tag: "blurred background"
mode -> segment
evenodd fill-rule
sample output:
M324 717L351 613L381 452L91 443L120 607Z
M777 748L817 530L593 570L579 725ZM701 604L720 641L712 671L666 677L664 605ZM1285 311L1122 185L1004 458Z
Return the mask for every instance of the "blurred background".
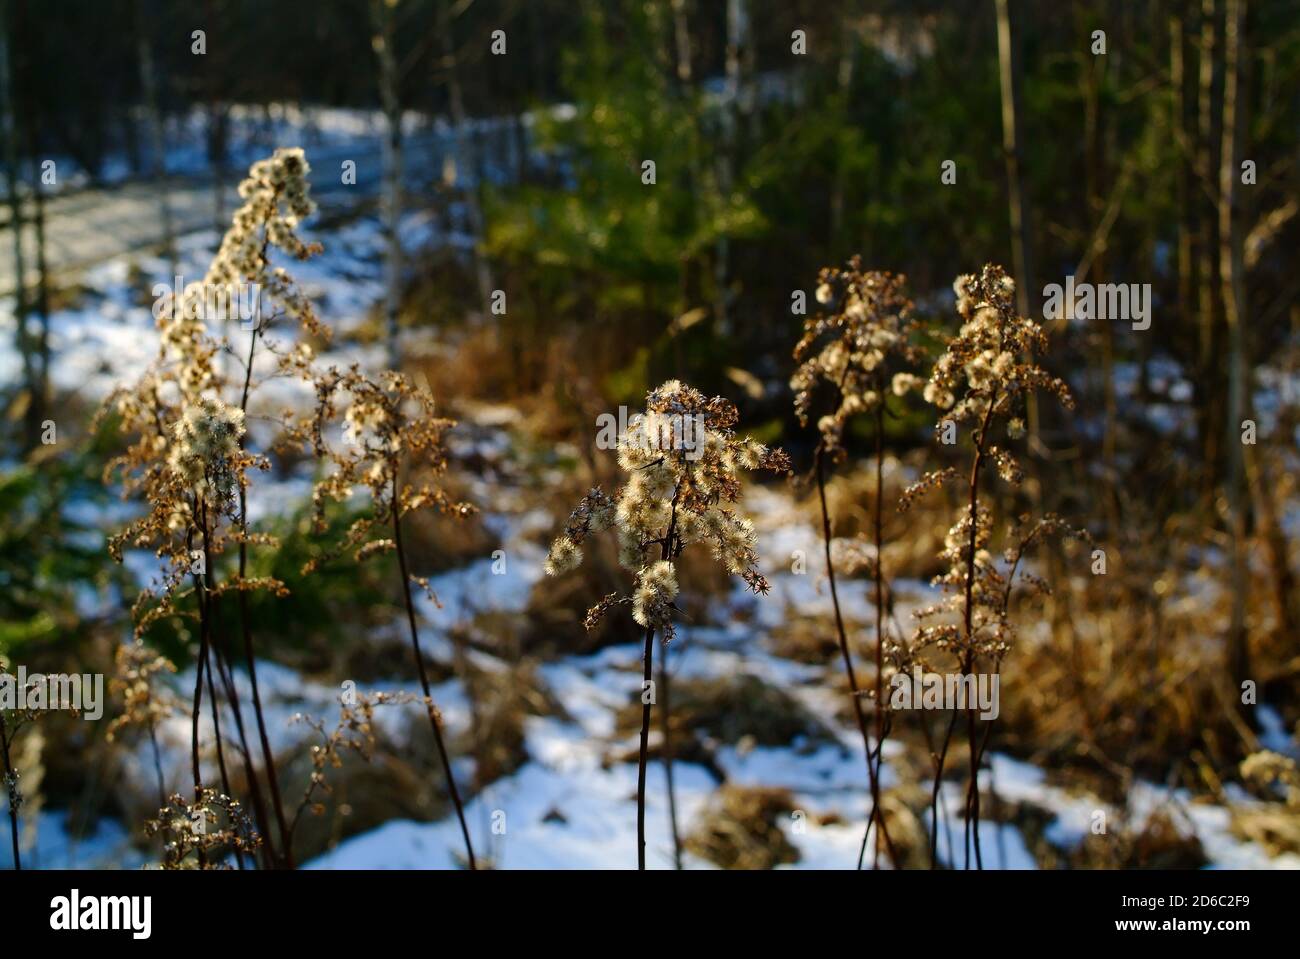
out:
M1045 365L1072 387L1075 411L1043 405L1021 492L999 503L1007 517L1029 505L1085 526L1107 553L1106 575L1092 575L1088 551L1048 550L1034 560L1054 591L1015 610L1021 638L1007 658L985 789L984 865L1017 868L1299 866L1300 492L1296 488L1300 404L1300 8L1286 0L835 2L752 0L189 0L4 0L0 7L0 452L0 654L12 667L116 676L136 594L158 573L147 551L113 563L104 540L139 512L102 473L123 443L94 413L111 390L134 380L157 355L154 284L201 278L239 202L235 189L250 163L285 145L305 148L319 210L303 231L324 253L292 268L334 332L330 361L401 365L458 420L448 486L482 508L472 522L421 521L412 560L442 601L421 605L421 628L476 840L499 868L627 866L633 863L640 634L626 614L586 632L585 609L626 582L611 548L560 581L541 581L546 546L586 488L618 481L614 455L596 448L596 420L673 376L738 403L742 432L786 448L806 475L816 437L793 417L790 358L821 269L860 253L866 266L906 274L918 315L954 332L953 278L994 261L1018 279L1018 306L1051 334ZM752 597L703 561L682 584L686 621L665 656L673 684L673 811L662 762L651 766L649 820L652 866L853 868L870 799L832 623L815 498L806 483L773 481L750 492L770 596ZM282 458L249 496L253 522L282 541L255 561L291 587L287 599L256 598L262 691L288 806L308 790L314 715L332 729L341 682L376 691L416 689L390 561L304 578L297 571L309 553L310 465ZM9 801L20 794L24 865L133 867L160 859L142 824L158 810L156 771L169 789L186 785L189 727L184 708L166 711L154 733L106 733L123 700L109 693L102 722L46 714L13 737ZM391 708L368 757L350 751L296 831L298 861L319 866L453 866L460 838L418 709ZM891 621L902 635L929 601L954 498L898 515L891 504L920 472L960 459L935 447L931 412L889 419L883 487L876 487L870 423L853 433L828 490L837 538L854 543L884 496ZM928 866L931 717L908 718L886 744L884 810L907 865ZM1045 318L1045 285L1078 282L1150 285L1150 320ZM144 638L178 670L159 676L184 707L197 642L191 623L162 620ZM874 612L868 580L846 576L840 591L860 672L871 677ZM962 781L954 769L940 827L961 832ZM1270 776L1243 776L1241 761L1264 750ZM960 866L949 831L940 859Z

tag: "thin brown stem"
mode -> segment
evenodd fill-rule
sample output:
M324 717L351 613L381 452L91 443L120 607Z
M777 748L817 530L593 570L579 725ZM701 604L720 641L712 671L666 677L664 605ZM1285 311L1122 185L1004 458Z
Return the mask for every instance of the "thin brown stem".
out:
M238 600L245 664L248 674L261 751L271 796L272 804L281 838L280 856L284 867L294 869L294 862L273 753L268 736L257 676L251 625L247 596L243 583L247 568L247 496L245 487L241 482L239 492L239 516L238 573L240 581ZM251 332L240 409L246 413L250 393L252 373L257 342L261 327L259 315L258 326ZM260 791L254 786L257 805L261 804ZM262 255L265 260L265 242ZM270 845L269 835L265 841Z
M437 711L433 703L430 684L424 662L419 640L406 557L403 544L397 464L392 465L393 478L391 506L395 545L403 587L403 594L414 656L425 701L426 709L447 781L449 791L461 828L466 849L469 868L475 870L477 865L463 807L439 723Z
M937 851L938 839L938 809L942 780L946 759L953 736L957 719L957 713L954 709L945 733L939 753L935 762L935 775L931 799L931 869L937 869L938 863ZM948 854L952 855L950 841Z
M643 707L639 746L637 827L638 831L638 870L646 870L645 812L645 792L650 724L654 697L646 694L653 688L653 651L654 627L649 625L646 629L643 657L643 680L642 693ZM677 507L681 489L679 484L673 495L668 528L661 544L661 555L664 561L673 560L679 551L676 541ZM671 777L669 783L670 812L673 817L674 840L676 844L675 799L672 793ZM677 867L680 869L680 852L676 849Z
M213 577L209 544L208 514L205 500L200 514L201 524L200 528L204 565L204 571L202 579L195 573L196 589L199 607L201 630L209 636L205 654L206 665L205 669L209 700L209 709L214 728L214 736L218 765L223 792L227 796L233 796L224 755L224 748L220 722L220 705L214 685L212 663L215 658L219 663L220 657L217 644L213 638L212 599L210 589ZM238 869L246 869L243 853L236 848L235 853Z
M208 652L209 661L206 671L206 681L208 689L209 705L209 710L214 727L214 736L220 777L224 794L228 796L233 796L224 755L223 739L220 724L220 706L212 678L212 665L211 660L215 654L211 645ZM246 867L243 852L236 848L235 853L238 868L243 871Z
M224 633L220 627L218 603L212 602L214 640L212 646L219 676L235 721L242 759L258 829L263 838L262 850L268 867L273 867L278 863L269 832L269 822L245 729L240 702L232 671L219 639Z
M974 591L977 551L978 517L978 480L985 456L985 447L988 431L998 399L997 390L993 391L975 439L976 450L969 481L969 500L968 513L969 533L964 605L964 635L966 650L963 662L962 677L970 674L974 665L975 653L973 628ZM978 750L976 734L977 721L974 708L967 704L971 791L978 795ZM968 807L966 815L966 835L967 843L966 866L969 867L969 848L972 830L977 867L982 863L978 832L978 800L973 805L974 822L971 817L972 809Z
M673 771L673 748L670 713L671 709L670 684L670 675L668 665L668 648L666 647L660 669L660 683L663 699L661 714L661 721L663 740L663 756L667 785L669 812L674 854L674 866L679 872L682 868L682 845L679 833Z
M984 442L996 400L995 394L990 400L979 431L976 435L976 451L969 482L969 499L968 516L970 530L964 617L966 639L968 648L962 662L962 675L968 674L971 664L971 644L972 604L975 564L978 509L978 478L984 455ZM931 799L931 869L938 867L937 847L938 843L938 808L944 769L959 714L954 710L947 727L935 765L935 775ZM972 779L976 781L976 772L972 769Z
M840 607L831 549L832 533L830 516L826 498L825 453L823 445L819 444L815 453L815 471L821 508L824 552L840 651L848 680L856 720L863 740L870 788L872 797L872 808L865 828L870 831L873 821L895 867L899 867L900 861L879 810L878 800L879 792L875 764L872 760L870 738L865 714L861 702L861 691L857 681ZM858 867L861 868L863 858L860 854Z
M966 801L966 816L975 823L974 833L977 870L983 868L981 851L979 843L978 830L981 798L976 781L972 779L968 786ZM986 752L994 724L990 722L984 726L984 734L980 739L978 748L975 752L972 760L974 767L978 769ZM1005 855L1003 859L1005 864Z
M652 685L654 627L647 627L644 640L642 701L643 705L642 722L640 734L637 801L638 870L646 870L645 811L645 796L648 744L653 697L647 694Z
M196 600L199 604L200 614L200 648L196 663L195 685L192 700L191 727L191 763L196 802L200 801L202 792L202 781L199 742L199 727L202 704L204 668L207 660L207 648L208 636L202 620L202 586L196 577ZM193 534L192 529L187 535L187 555L193 555L191 550Z
M0 714L0 756L3 760L3 768L6 784L13 859L15 871L22 871L19 836L18 811L20 796L17 785L17 774L12 765L10 753L10 743L7 726L2 713Z
M920 717L920 724L927 749L927 753L938 770L938 755L935 750L934 739L926 714L923 712ZM934 839L934 844L932 850L932 869L936 865L935 856L937 849L937 818L933 815L938 810L932 810L932 835ZM945 805L944 810L944 825L948 848L951 853L952 846L950 825L948 821L947 810Z
M200 630L200 648L196 664L196 672L191 721L191 760L196 804L202 802L203 787L200 760L199 729L202 705L204 672L208 659L208 633L205 625L201 621ZM206 868L206 853L200 846L197 851L199 867ZM202 617L202 600L200 599L200 616Z
M880 770L883 759L884 729L883 690L884 597L883 580L883 455L884 403L883 398L876 407L875 451L876 481L876 491L874 511L875 566L874 571L876 620L875 730L876 742L875 774L872 778L873 792L873 815L877 816L883 829L883 813L880 809ZM875 851L875 867L878 868L879 850L878 844Z
M978 766L979 762L978 751L976 713L972 707L966 710L970 773L965 811L965 868L970 869L970 849L973 838L975 849L976 868L982 868L982 861L979 848L978 825Z

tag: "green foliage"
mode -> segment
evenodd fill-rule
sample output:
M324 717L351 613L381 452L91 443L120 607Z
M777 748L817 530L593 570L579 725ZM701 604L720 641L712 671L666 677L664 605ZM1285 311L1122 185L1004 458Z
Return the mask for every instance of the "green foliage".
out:
M278 598L263 591L249 594L249 611L258 633L275 638L274 643L284 649L317 648L345 641L356 641L358 630L390 621L394 611L392 589L397 578L395 561L389 555L358 564L348 555L327 563L306 576L301 572L304 562L319 558L326 544L338 542L357 514L338 506L327 511L328 528L323 534L312 531L309 503L294 515L272 525L270 531L281 540L277 549L249 550L249 576L271 576L287 584L289 596Z
M321 555L325 543L337 542L355 516L338 507L328 512L329 529L322 535L311 530L310 503L289 516L258 525L260 530L279 538L279 546L249 548L247 574L249 578L271 577L285 583L289 595L280 597L262 589L247 593L248 615L261 648L274 659L287 654L315 654L352 640L370 626L390 622L393 611L391 592L395 577L395 561L380 557L358 565L349 555L303 576L302 564ZM168 616L151 625L145 635L146 642L180 664L191 660L199 634L196 615ZM219 629L226 643L239 644L240 618L237 595L226 593L217 611ZM236 574L238 556L233 548L220 559L219 580ZM192 600L179 605L193 613Z
M11 655L34 644L75 643L83 626L77 602L89 591L106 591L116 577L104 550L102 535L79 518L107 503L107 496L97 482L97 457L94 451L78 450L63 456L39 454L31 461L0 472L0 566L0 653Z
M715 166L716 138L707 135L704 98L699 91L677 89L653 53L660 37L655 13L648 5L622 3L616 15L593 7L578 45L565 55L565 87L577 106L572 114L549 114L538 124L539 145L560 172L558 183L501 191L489 203L489 252L497 258L582 284L582 276L595 279L584 287L588 310L618 313L652 311L660 327L690 305L680 289L683 265L707 258L720 236L739 238L761 235L767 223L750 198L742 175L729 195L720 193ZM643 183L643 162L655 162L655 183ZM697 297L712 297L707 282Z

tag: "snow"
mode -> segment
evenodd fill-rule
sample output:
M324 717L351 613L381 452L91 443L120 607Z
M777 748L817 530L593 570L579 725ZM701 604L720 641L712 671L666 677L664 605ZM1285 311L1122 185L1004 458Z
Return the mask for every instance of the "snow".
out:
M792 617L830 616L832 600L822 571L820 533L787 489L755 487L744 505L758 527L760 557L773 587L770 596L754 597L736 584L719 623L684 624L670 654L675 677L708 680L753 676L787 693L833 734L834 741L720 745L715 760L732 785L789 789L796 809L813 814L781 825L801 856L794 868L854 868L869 807L863 746L856 729L838 719L841 703L825 685L821 668L782 659L766 651L761 639ZM636 864L636 736L617 737L614 713L640 695L640 647L624 645L540 664L540 678L563 706L564 716L529 717L525 725L528 761L469 800L465 811L479 851L501 868L631 868ZM521 613L541 579L545 540L563 521L530 504L510 462L519 412L504 405L479 404L460 411L466 426L454 434L453 453L482 457L493 473L475 479L479 501L492 504L482 520L503 545L505 568L486 556L430 578L438 604L417 593L422 645L435 658L451 657L450 631L484 612ZM132 293L132 268L144 272L143 290L170 280L166 263L157 257L121 255L84 271L82 301L51 315L54 385L94 400L138 376L156 356L157 345L150 305ZM1140 825L1158 810L1170 810L1179 828L1196 834L1213 866L1227 868L1300 867L1300 856L1269 857L1263 847L1232 835L1232 807L1197 801L1185 791L1136 782L1123 810L1050 783L1044 769L995 753L986 779L1005 803L1029 803L1051 814L1045 838L1063 851L1087 838L1098 809L1111 821ZM327 231L323 256L290 267L339 335L325 362L379 364L381 348L348 342L381 296L383 239L378 219L364 214ZM453 868L463 847L458 823L453 815L436 822L393 821L351 838L308 864L308 868ZM256 666L274 751L300 750L314 731L292 719L302 712L332 721L341 688L316 682L267 659ZM37 818L33 864L135 867L143 861L123 825L105 819L73 843L64 813L46 810ZM377 117L350 111L301 111L276 107L265 130L249 133L235 150L236 157L266 153L265 140L338 148L378 134ZM1166 432L1185 428L1190 385L1176 364L1158 358L1151 364L1152 388L1170 401L1144 406L1153 426ZM673 867L664 765L653 761L647 773L648 860L653 868ZM309 475L259 476L249 513L254 522L289 514L309 497ZM1016 824L983 819L978 832L987 868L1031 869L1037 866ZM710 770L680 760L673 767L681 831L689 832L718 787ZM467 236L423 210L410 210L399 226L407 247L464 246ZM158 731L169 787L183 785L191 741L189 719L178 716ZM453 678L432 691L452 737L467 728L471 716L463 685ZM217 238L207 229L183 237L178 255L182 275L201 277ZM103 507L76 500L66 505L69 517L92 528L122 525L132 506ZM838 587L845 618L866 623L875 617L867 582L846 578ZM289 381L269 379L254 412L302 405L306 395ZM0 378L16 377L12 306L0 302ZM1264 745L1295 756L1296 748L1276 711L1259 707ZM964 786L950 782L940 792L954 840L960 847ZM160 575L159 560L147 552L127 551L124 564L138 584L147 585ZM140 742L128 755L127 774L152 783L152 752ZM418 704L375 712L385 732L398 736ZM887 788L898 782L903 743L888 741L881 775ZM1137 367L1118 365L1115 378L1121 399L1137 391ZM940 853L946 865L961 866L941 827ZM233 675L244 706L252 699L246 675L237 668ZM170 171L192 169L194 155L168 156ZM255 369L260 378L272 373L275 358L263 351ZM412 683L373 683L366 691L410 691ZM179 696L193 685L192 669L174 678ZM923 583L898 583L899 592L927 594ZM497 669L505 664L475 651L476 664ZM1205 602L1213 584L1207 578L1202 592L1178 601ZM1239 790L1230 797L1234 807L1257 803ZM266 441L268 425L251 419L256 439ZM687 868L711 868L710 864L687 854ZM466 777L473 763L459 759L456 776ZM294 331L276 330L275 336L291 344Z
M117 821L107 818L101 818L78 836L73 836L64 811L41 810L33 823L31 817L25 817L22 822L20 855L25 869L92 869L137 868L144 864L144 856L132 847L128 833ZM0 870L13 868L10 843L7 838L0 846ZM35 842L31 842L30 830L34 824ZM7 803L0 803L0 810L7 810Z
M755 613L746 623L724 615L721 624L682 625L668 660L676 678L702 680L752 676L786 692L834 735L835 742L794 741L784 745L721 744L715 762L732 785L787 789L802 816L780 824L800 858L791 868L854 869L869 808L864 756L857 730L839 721L836 696L825 687L820 668L776 657L758 640L784 616L829 612L829 596L810 574L797 575L775 559L816 542L814 529L786 493L760 487L747 500L773 586L772 596L755 598L738 589L726 599ZM614 713L639 695L640 644L627 644L540 664L539 677L564 709L564 716L529 717L525 726L528 761L466 802L466 815L479 853L500 868L632 868L635 864L636 736L615 733ZM982 781L1006 804L1029 803L1051 814L1045 839L1066 852L1088 837L1097 810L1105 810L1108 822L1139 828L1156 810L1169 810L1179 829L1197 834L1213 868L1284 868L1300 866L1300 856L1269 857L1263 848L1232 835L1232 808L1196 801L1186 793L1137 781L1123 810L1051 783L1045 770L996 752ZM430 656L450 658L449 630L488 610L520 612L540 579L544 549L535 542L557 522L516 495L495 498L506 510L485 517L509 558L504 573L494 574L488 557L431 578L442 607L420 598L422 642ZM458 821L452 815L436 822L392 821L348 839L308 864L308 868L457 868L463 847ZM328 719L336 713L339 687L313 682L282 666L259 659L258 672L271 740L278 753L302 748L313 731L290 720L300 711ZM1037 865L1017 825L985 817L979 832L985 868L1032 869ZM648 769L647 799L648 863L653 868L673 868L663 764L656 761ZM718 788L712 773L702 766L678 760L673 767L681 832L689 832ZM942 863L961 868L963 784L951 781L943 787L939 850ZM467 728L471 716L462 685L453 678L432 691L452 737ZM189 747L189 722L182 716L160 731L166 766L182 781ZM866 618L873 612L863 583L845 582L841 597L849 616ZM896 784L903 743L887 741L881 776L887 788ZM400 735L415 705L376 712L389 735ZM1263 708L1264 741L1280 748L1288 743L1279 717ZM121 827L103 826L82 848L86 857L108 848L107 835L122 840ZM151 756L140 743L133 758L138 776L151 777ZM41 822L53 857L62 833L58 819ZM508 446L486 436L484 448L496 459L508 454ZM282 509L306 489L284 483ZM473 763L464 757L456 763L457 777L467 779ZM234 672L244 703L251 694L242 671ZM479 666L502 668L490 655L474 652ZM686 854L686 868L712 868L712 864ZM183 692L194 676L184 672L176 681ZM1238 790L1233 805L1256 802ZM128 561L144 571L145 560L130 553ZM380 683L373 688L397 692L398 683ZM498 429L478 422L474 431Z

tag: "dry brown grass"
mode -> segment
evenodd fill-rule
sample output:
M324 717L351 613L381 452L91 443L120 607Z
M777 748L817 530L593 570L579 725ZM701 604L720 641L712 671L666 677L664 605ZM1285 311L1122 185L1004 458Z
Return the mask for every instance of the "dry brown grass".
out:
M783 832L781 823L789 823L795 807L793 796L785 789L722 786L715 794L693 830L682 840L686 850L724 869L769 869L799 861L799 853Z

